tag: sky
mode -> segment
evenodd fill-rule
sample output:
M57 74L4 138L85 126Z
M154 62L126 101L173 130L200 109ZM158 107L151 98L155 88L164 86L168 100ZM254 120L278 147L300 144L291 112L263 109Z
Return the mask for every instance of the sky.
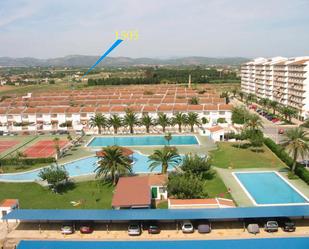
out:
M139 31L139 40L123 42L110 56L117 56L165 58L188 56L227 57L239 56L243 57L300 56L309 54L309 0L261 0L257 1L243 0L77 0L0 0L0 56L50 58L79 54L86 55L100 55L116 40L115 31Z

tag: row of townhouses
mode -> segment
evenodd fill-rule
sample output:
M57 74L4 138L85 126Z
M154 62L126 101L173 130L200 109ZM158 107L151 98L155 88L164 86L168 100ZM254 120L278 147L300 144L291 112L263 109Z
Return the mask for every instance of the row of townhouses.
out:
M165 88L164 87L146 90L139 88L135 89L131 88L121 90L117 89L106 89L98 91L75 91L56 93L43 93L38 95L28 94L22 97L18 96L10 97L0 102L0 130L4 132L33 131L81 130L92 132L97 129L90 127L90 120L95 114L100 113L104 115L108 118L112 115L116 114L123 117L128 109L134 111L139 118L146 114L156 119L159 113L165 113L170 118L178 112L188 113L191 112L196 112L202 120L204 116L208 121L210 125L216 124L219 118L224 119L227 123L231 123L231 105L225 104L225 99L220 97L218 94L204 91L197 91L184 88ZM198 104L189 104L189 100L193 97L198 97Z
M241 72L241 85L242 91L248 94L253 94L260 98L266 98L277 102L283 105L292 107L298 110L300 118L305 119L309 117L309 57L297 57L293 58L275 57L273 58L257 58L249 62L242 65Z

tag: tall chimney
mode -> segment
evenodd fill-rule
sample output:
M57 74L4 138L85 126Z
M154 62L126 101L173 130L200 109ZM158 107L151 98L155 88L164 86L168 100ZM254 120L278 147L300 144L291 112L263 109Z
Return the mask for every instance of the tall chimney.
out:
M189 88L191 88L191 74L189 74L188 85Z

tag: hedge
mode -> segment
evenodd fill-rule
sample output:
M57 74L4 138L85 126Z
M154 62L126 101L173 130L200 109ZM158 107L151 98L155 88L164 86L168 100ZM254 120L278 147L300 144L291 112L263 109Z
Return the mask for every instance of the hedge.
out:
M269 138L265 138L264 140L264 144L277 156L288 166L291 168L293 164L293 160L292 159L284 149L281 145L277 145L274 141ZM297 163L296 165L295 174L299 177L309 185L309 171L304 168L302 164Z
M4 166L5 165L15 165L19 164L28 165L38 164L45 163L53 163L55 162L55 158L51 157L47 158L24 158L20 159L12 158L6 158L0 159L0 165Z

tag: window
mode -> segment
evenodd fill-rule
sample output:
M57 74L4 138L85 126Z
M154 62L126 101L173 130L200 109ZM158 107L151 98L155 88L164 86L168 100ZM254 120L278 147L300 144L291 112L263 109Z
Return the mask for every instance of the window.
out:
M204 115L209 115L211 113L208 111L204 111Z
M28 115L22 115L22 118L26 118L24 119L28 118Z
M225 113L225 111L219 111L220 116L221 115L224 115Z
M164 187L159 187L159 193L162 194L166 192L166 188Z

